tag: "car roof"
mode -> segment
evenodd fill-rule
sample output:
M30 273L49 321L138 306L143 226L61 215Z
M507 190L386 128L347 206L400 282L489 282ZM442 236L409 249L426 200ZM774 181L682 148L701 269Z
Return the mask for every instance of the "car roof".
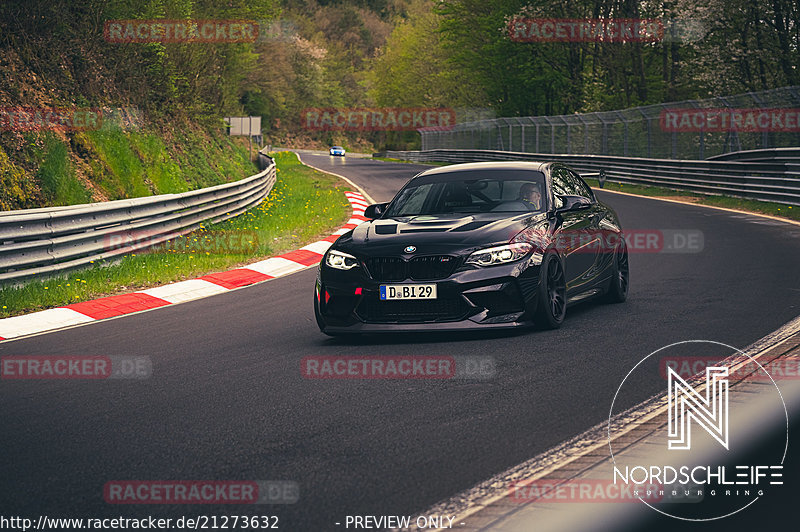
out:
M467 163L451 165L430 169L422 172L417 176L427 176L439 174L444 174L453 172L472 171L503 170L518 170L537 171L542 172L546 166L553 163L526 161L505 161L493 162L485 162Z

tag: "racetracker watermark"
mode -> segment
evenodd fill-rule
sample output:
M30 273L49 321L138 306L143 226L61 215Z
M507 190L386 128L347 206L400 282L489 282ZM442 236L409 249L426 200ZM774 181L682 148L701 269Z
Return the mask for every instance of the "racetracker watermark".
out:
M412 131L421 128L434 127L448 129L452 128L456 123L456 111L449 108L400 108L306 108L301 113L301 126L305 129L316 131Z
M262 20L258 22L258 31L257 42L292 42L298 38L297 27L291 20L281 19L279 20Z
M202 480L172 480L168 481L148 480L129 480L125 481L111 481L105 484L103 491L104 500L109 504L293 504L299 501L300 491L298 482L279 480L244 481Z
M654 502L686 503L699 502L703 497L703 493L695 488L667 489L662 485L657 483L636 486L620 485L605 479L574 478L570 479L542 479L523 481L515 481L510 484L509 495L512 501L525 504L534 502L555 503L628 503L643 500Z
M598 42L613 43L636 42L653 42L662 40L664 36L664 25L660 19L565 19L512 17L508 23L508 35L511 40L517 42Z
M9 131L76 131L97 130L101 128L103 123L103 111L98 108L67 108L20 106L13 107L0 107L0 130Z
M620 232L608 229L566 230L550 237L544 229L533 228L522 232L513 237L512 242L526 242L543 249L552 248L568 253L612 253L624 240L629 253L649 253L691 254L702 252L704 248L704 233L699 230L643 229L624 230Z
M110 129L120 129L125 131L138 130L143 126L144 120L144 114L140 109L133 107L122 107L118 108L103 109L103 125Z
M308 356L301 359L301 374L307 379L420 379L435 380L458 379L474 379L479 380L495 378L496 372L496 360L489 356L413 356Z
M105 22L103 34L106 41L113 43L250 43L257 41L259 34L259 25L256 21L246 20L175 20L161 19L141 20L131 19L129 20L109 20Z
M691 109L678 108L662 110L660 114L660 128L666 132L727 132L731 131L746 132L800 132L800 109L796 108L723 108Z
M190 233L186 235L167 235L151 230L128 230L108 234L104 238L104 251L111 251L121 250L125 252L137 251L147 253L190 253L212 255L252 255L259 247L259 234L254 231L203 231Z
M8 356L0 357L1 380L93 380L116 379L143 379L148 378L152 375L153 367L150 357L146 356Z
M729 368L728 380L733 383L744 380L754 382L769 382L773 380L787 380L800 379L800 358L792 356L778 358L765 363L758 364L748 358L734 357L723 360L718 357L698 356L691 356L687 357L664 357L659 360L659 374L664 380L668 379L670 369L683 379L687 379L704 375L708 367L725 366Z

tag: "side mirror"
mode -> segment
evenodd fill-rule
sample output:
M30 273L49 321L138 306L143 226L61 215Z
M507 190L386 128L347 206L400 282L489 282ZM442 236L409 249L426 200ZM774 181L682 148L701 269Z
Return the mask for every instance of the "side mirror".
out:
M561 195L556 197L557 199L557 205L559 202L561 206L557 206L556 212L564 212L582 210L592 206L592 201L582 196L572 195Z
M388 205L388 201L387 203L382 203L369 205L365 210L364 215L366 218L373 219L377 219L381 217L385 212Z

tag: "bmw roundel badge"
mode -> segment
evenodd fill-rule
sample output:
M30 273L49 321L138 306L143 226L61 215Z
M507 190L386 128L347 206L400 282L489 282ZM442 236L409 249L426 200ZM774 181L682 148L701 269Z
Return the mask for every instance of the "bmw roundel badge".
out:
M416 251L416 247L412 245L411 245L404 247L404 252L407 253L413 253Z

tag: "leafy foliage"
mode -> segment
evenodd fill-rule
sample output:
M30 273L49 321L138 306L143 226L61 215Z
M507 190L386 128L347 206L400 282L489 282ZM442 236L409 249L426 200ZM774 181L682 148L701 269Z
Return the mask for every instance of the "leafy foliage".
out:
M307 107L445 106L484 116L550 115L613 109L800 84L800 4L792 0L225 0L6 0L0 3L0 105L136 106L161 130L190 123L219 132L223 115L260 114L268 143L309 147L337 143L350 148L413 147L419 138L415 133L333 133L302 130L300 116ZM102 35L105 22L113 19L241 19L259 21L259 39L253 43L170 43L124 44L107 42ZM517 16L533 18L584 19L656 19L664 23L664 36L654 42L516 42L509 38L508 22ZM17 167L37 173L24 156L25 137L0 134L0 145ZM159 176L149 176L144 188L181 190L174 163ZM60 140L70 146L94 147L100 153L102 143L113 143L113 134L103 140L88 136ZM169 159L154 146L134 145L134 156ZM91 162L102 175L109 163ZM138 193L132 184L118 193ZM22 76L17 64L32 75Z
M796 85L800 80L800 6L789 0L677 0L659 1L623 0L416 0L407 20L396 27L369 78L373 97L384 102L392 98L405 102L421 103L429 101L456 106L485 105L503 116L567 114L575 112L619 109L633 106ZM666 29L662 38L653 42L598 43L592 42L513 42L507 33L508 22L515 16L548 19L659 19Z

